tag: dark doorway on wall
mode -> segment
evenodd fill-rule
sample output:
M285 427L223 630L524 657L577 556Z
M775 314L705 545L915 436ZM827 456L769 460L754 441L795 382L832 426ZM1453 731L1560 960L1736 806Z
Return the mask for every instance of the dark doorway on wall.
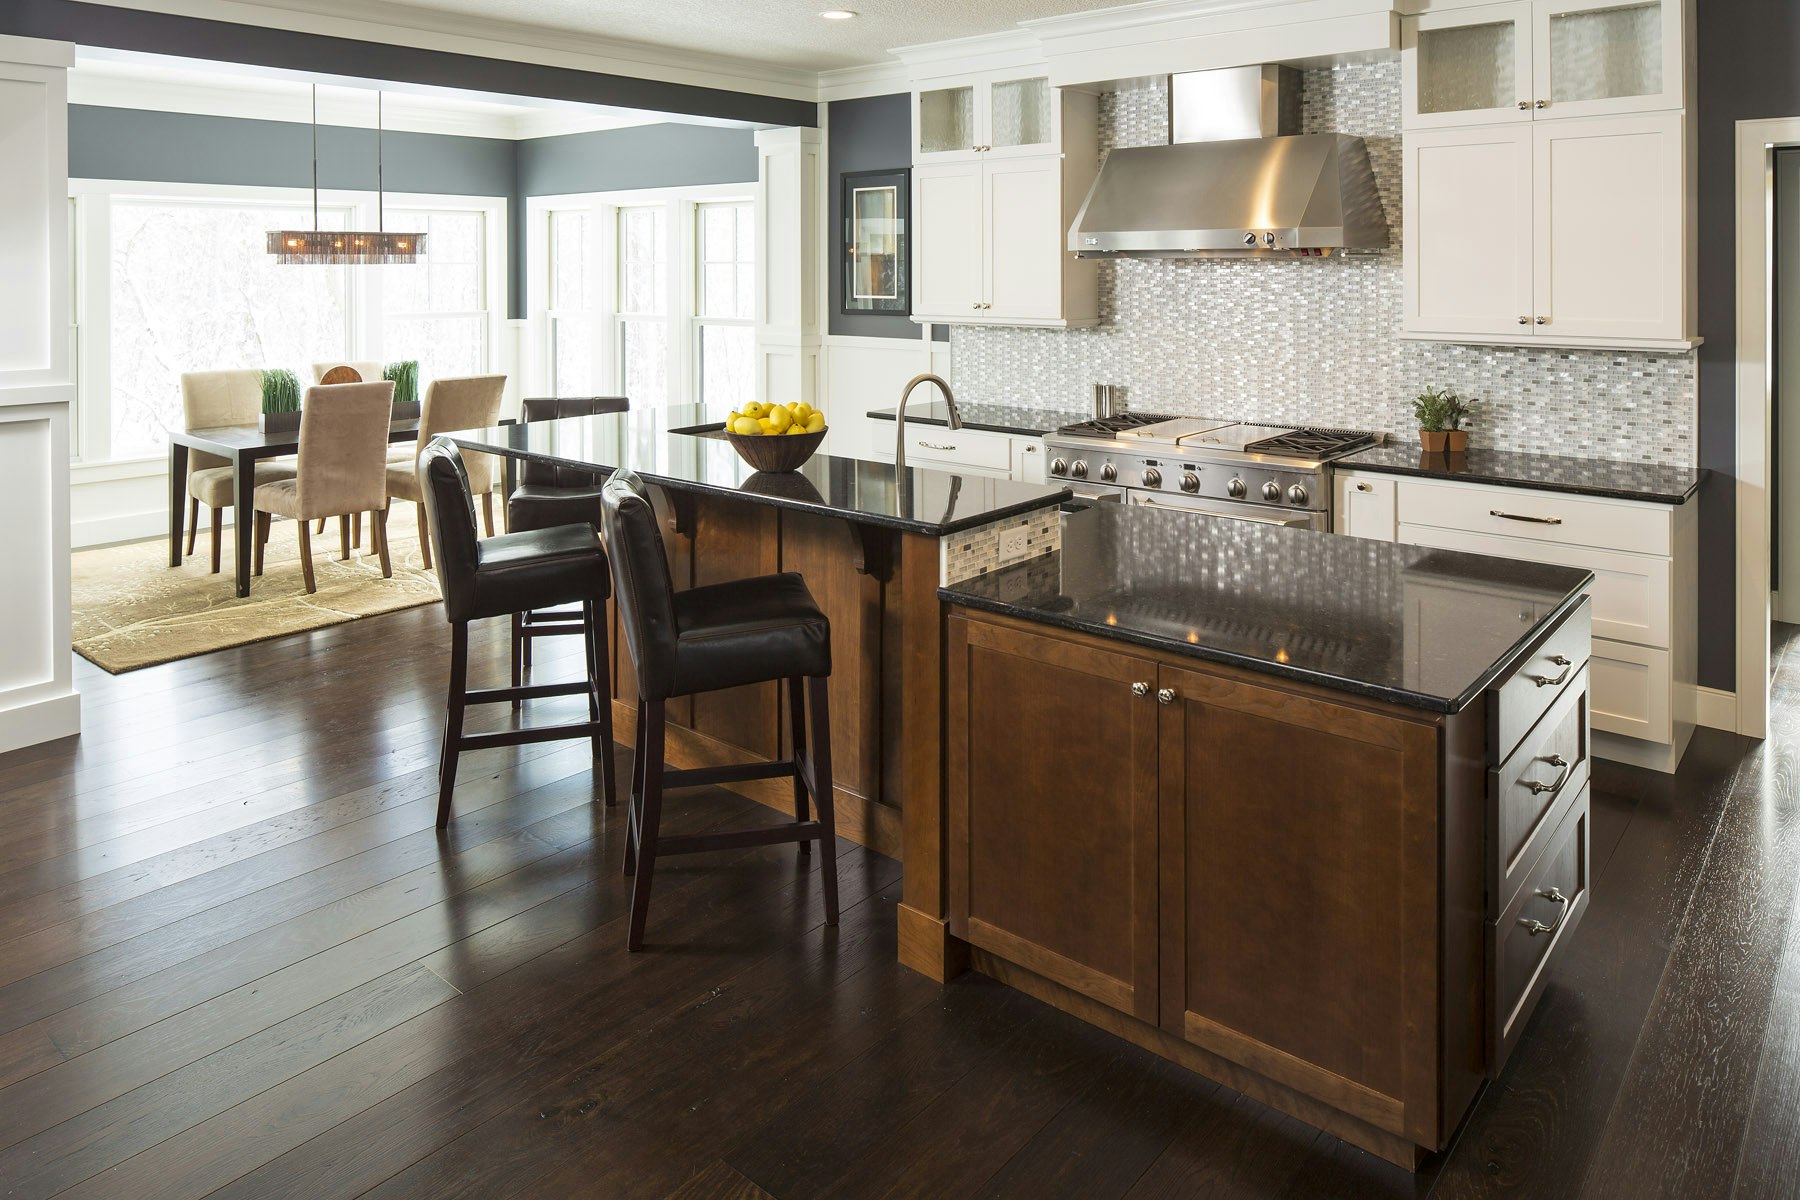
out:
M1771 562L1772 614L1776 627L1774 645L1784 642L1782 625L1800 625L1800 147L1780 149L1774 155L1773 206L1773 264L1771 298L1771 398L1773 458L1771 506Z

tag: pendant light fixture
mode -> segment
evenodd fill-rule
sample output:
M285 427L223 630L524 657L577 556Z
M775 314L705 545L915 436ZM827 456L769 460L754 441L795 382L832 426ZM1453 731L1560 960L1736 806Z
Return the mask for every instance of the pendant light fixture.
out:
M309 230L278 230L267 233L267 251L282 265L366 265L414 263L424 250L425 233L385 232L382 148L382 93L377 90L377 151L378 215L377 231L323 231L319 225L317 84L312 86L313 188L313 228Z

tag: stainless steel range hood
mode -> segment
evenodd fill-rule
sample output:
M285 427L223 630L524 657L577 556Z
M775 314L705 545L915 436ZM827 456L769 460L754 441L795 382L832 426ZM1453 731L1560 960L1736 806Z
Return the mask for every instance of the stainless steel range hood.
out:
M1343 249L1374 250L1388 246L1388 230L1363 139L1343 134L1288 134L1298 105L1293 72L1287 68L1251 67L1173 76L1170 82L1172 144L1111 150L1069 233L1069 249L1079 256L1194 257L1224 255L1326 255Z

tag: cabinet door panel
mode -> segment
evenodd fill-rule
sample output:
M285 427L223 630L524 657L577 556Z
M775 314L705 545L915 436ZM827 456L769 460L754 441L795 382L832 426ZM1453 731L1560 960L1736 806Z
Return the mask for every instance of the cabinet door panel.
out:
M1537 227L1536 312L1545 322L1534 327L1538 333L1565 337L1674 338L1685 337L1683 173L1682 118L1678 113L1544 123L1535 126Z
M985 295L990 306L981 315L996 319L1056 319L1061 317L1065 234L1062 218L1061 156L1039 157L991 161L986 164L984 217L987 239L987 275Z
M1418 332L1529 337L1533 292L1531 126L1490 128L1409 134L1405 140L1404 196L1406 239L1406 329Z
M983 286L983 232L982 227L983 167L979 161L920 165L914 169L915 214L914 313L919 316L961 321L978 315Z
M1393 542L1396 536L1396 481L1390 477L1362 477L1339 471L1335 476L1335 531L1341 535Z
M1403 90L1403 119L1406 129L1531 121L1532 76L1532 4L1527 0L1430 13L1404 19L1402 34Z
M1538 119L1591 116L1683 108L1684 46L1682 0L1544 0L1535 6L1535 96L1547 106L1533 110Z
M1437 995L1437 740L1434 728L1202 673L1163 667L1160 682L1176 696L1160 711L1162 1023L1170 1033L1332 1103L1375 1126L1437 1145L1436 1049L1424 1032L1435 1028Z
M1146 1022L1157 1020L1156 875L1156 701L1131 686L1154 681L1154 664L1137 656L1079 646L1006 627L959 618L950 622L949 789L950 819L950 923L953 934Z

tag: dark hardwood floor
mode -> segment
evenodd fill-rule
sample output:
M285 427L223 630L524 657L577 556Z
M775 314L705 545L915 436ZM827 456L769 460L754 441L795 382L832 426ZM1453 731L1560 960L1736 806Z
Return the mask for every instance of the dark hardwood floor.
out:
M1783 629L1770 740L1759 745L1704 731L1674 779L1602 764L1596 775L1593 904L1506 1075L1486 1090L1451 1150L1415 1177L976 975L942 989L894 963L899 865L841 842L843 924L825 930L816 862L781 846L662 862L645 954L625 955L620 810L596 807L585 745L544 745L466 754L452 828L432 830L447 628L428 607L111 678L77 661L86 714L83 737L0 756L0 1188L6 1196L163 1197L989 1197L1771 1197L1800 1195L1800 639ZM672 833L779 817L729 792L681 792L664 814ZM472 679L504 671L505 633L495 625L472 638ZM541 643L539 663L574 670L573 648Z

